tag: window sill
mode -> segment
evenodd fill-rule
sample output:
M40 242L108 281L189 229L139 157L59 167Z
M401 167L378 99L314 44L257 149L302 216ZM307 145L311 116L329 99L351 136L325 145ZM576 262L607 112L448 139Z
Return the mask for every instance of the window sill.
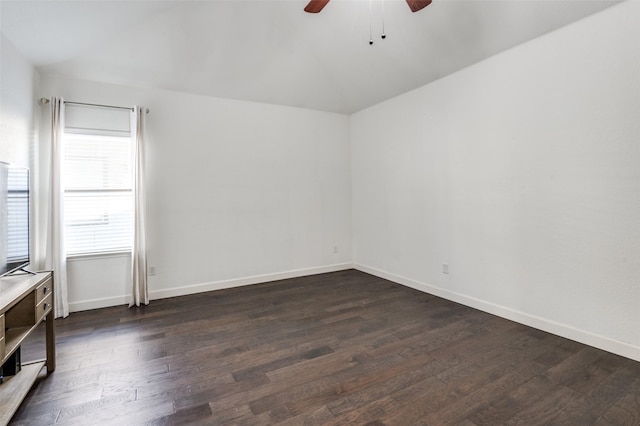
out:
M130 257L131 255L131 250L124 250L120 251L107 252L95 253L79 254L67 255L67 261L71 262L88 260L109 258Z

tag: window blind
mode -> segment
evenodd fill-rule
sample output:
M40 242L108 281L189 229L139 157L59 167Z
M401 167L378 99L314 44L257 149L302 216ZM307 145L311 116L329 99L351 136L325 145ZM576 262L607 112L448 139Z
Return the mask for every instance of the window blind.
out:
M7 174L7 189L8 195L6 200L7 204L7 220L8 224L7 228L7 261L12 262L18 262L29 258L29 178L27 169L16 169Z
M65 190L64 197L66 250L68 255L88 254L130 250L132 245L133 225L132 172L131 170L132 154L130 136L121 136L74 133L66 133L64 145L64 170L63 183Z

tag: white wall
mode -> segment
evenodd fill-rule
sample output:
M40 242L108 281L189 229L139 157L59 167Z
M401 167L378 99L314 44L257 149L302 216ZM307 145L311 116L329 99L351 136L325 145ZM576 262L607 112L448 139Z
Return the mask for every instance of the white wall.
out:
M0 161L11 163L30 168L32 196L31 234L32 240L40 233L34 214L37 210L38 174L39 167L37 151L37 137L39 126L39 113L37 103L37 94L39 82L39 75L35 69L20 53L4 35L0 32ZM32 243L31 248L32 269L38 269L37 254Z
M640 360L640 116L640 2L625 2L419 89L355 114L352 118L352 154L354 263L360 269L555 333ZM442 264L449 264L450 274L443 274Z
M27 167L32 167L33 149L35 145L39 116L35 113L36 103L36 92L38 84L38 75L34 68L18 51L4 35L0 32L0 161L12 163Z
M351 267L351 245L349 116L294 108L220 99L162 90L126 87L67 79L43 74L41 96L63 96L66 100L127 106L138 104L150 108L147 125L148 243L149 266L156 266L156 276L150 277L150 294L156 298ZM125 272L130 262L126 256L110 256L106 258L78 259L69 262L69 295L71 311L126 302L128 292ZM43 128L49 119L43 116Z

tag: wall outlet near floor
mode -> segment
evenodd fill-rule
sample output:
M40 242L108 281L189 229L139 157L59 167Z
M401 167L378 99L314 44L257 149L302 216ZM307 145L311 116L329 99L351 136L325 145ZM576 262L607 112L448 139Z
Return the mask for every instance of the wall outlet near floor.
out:
M442 273L445 274L449 274L449 265L447 264L442 264Z
M156 267L154 266L150 266L148 269L148 276L155 276L156 274Z

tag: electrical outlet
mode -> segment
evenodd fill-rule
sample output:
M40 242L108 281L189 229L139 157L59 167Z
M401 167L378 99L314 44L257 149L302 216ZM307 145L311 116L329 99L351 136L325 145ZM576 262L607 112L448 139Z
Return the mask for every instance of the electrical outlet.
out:
M442 267L442 273L445 274L449 274L449 265L447 264L443 264Z
M156 274L156 267L154 266L150 266L148 269L148 275L151 276L155 276Z

